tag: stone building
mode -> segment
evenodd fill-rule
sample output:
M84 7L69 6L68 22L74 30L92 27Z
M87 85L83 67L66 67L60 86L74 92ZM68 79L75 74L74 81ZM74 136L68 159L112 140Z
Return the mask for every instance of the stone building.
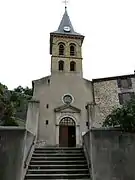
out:
M66 9L65 8L65 12L58 28L57 31L50 33L50 43L51 65L51 75L34 81L32 82L33 86L33 100L39 101L39 110L38 133L38 141L43 140L49 146L67 146L71 147L75 146L79 147L82 143L82 134L87 131L91 127L101 127L102 123L107 115L111 112L113 108L118 106L128 100L135 89L135 78L134 74L116 77L103 78L99 79L87 80L83 78L82 61L83 63L82 51L82 47L84 36L74 30Z
M129 74L131 75L127 75L111 77L97 79L93 79L92 81L93 87L93 91L94 97L93 97L95 105L96 112L93 125L96 127L101 127L102 124L105 119L106 116L111 113L111 112L114 108L118 107L123 104L131 98L135 91L135 74Z

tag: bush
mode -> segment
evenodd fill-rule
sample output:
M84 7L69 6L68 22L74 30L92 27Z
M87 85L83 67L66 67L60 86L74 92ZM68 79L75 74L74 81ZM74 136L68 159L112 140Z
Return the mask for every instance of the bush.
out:
M15 119L16 118L11 117L13 118L7 119L4 121L3 126L18 126L18 124Z
M131 100L130 101L125 103L125 104L118 108L113 110L112 113L107 116L103 124L103 127L114 127L119 126L122 130L130 132L135 132L135 96L132 96Z

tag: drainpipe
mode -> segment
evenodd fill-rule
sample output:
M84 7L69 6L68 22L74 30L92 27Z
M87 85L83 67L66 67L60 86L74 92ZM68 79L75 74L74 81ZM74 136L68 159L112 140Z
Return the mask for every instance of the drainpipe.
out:
M87 103L86 108L85 106L87 113L87 118L88 126L87 126L89 131L90 127L90 108L89 104L91 103Z
M87 103L86 107L87 113L88 126L88 130L90 130L92 126L92 113L95 103L91 102L92 103Z

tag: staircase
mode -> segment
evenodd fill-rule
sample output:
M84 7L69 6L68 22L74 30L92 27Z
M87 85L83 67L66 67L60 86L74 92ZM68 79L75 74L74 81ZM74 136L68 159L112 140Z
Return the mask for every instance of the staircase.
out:
M35 149L30 162L27 173L25 177L25 180L33 180L52 179L77 179L77 180L81 179L86 180L90 179L90 177L86 160L82 148L35 148Z

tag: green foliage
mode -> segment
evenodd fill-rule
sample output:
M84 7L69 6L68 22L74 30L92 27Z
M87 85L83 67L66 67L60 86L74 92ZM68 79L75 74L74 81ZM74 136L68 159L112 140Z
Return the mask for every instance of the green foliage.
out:
M22 86L18 86L18 87L14 89L14 92L22 94L26 96L29 95L27 96L32 96L32 89L28 88L30 87L23 88Z
M13 117L10 118L8 119L9 118L5 119L3 126L18 126L18 124L15 118Z
M26 119L26 115L28 106L28 102L32 97L32 89L28 88L29 87L24 88L20 86L19 86L12 91L11 92L11 100L13 103L14 107L16 110L15 118L16 117L22 119L26 120L24 119Z
M130 101L126 103L119 108L113 110L112 113L107 116L103 124L103 127L114 127L119 126L122 130L130 132L135 132L135 96L133 96Z
M9 126L16 126L18 125L16 121L17 118L24 119L26 119L26 114L28 105L28 101L31 99L32 95L32 89L28 88L29 87L24 88L20 86L19 86L12 91L9 91L7 87L4 85L0 83L0 125Z
M0 123L1 125L10 124L10 122L9 122L12 118L14 116L15 110L12 103L11 104L10 97L10 92L8 90L6 86L0 83ZM12 121L13 123L13 120Z

